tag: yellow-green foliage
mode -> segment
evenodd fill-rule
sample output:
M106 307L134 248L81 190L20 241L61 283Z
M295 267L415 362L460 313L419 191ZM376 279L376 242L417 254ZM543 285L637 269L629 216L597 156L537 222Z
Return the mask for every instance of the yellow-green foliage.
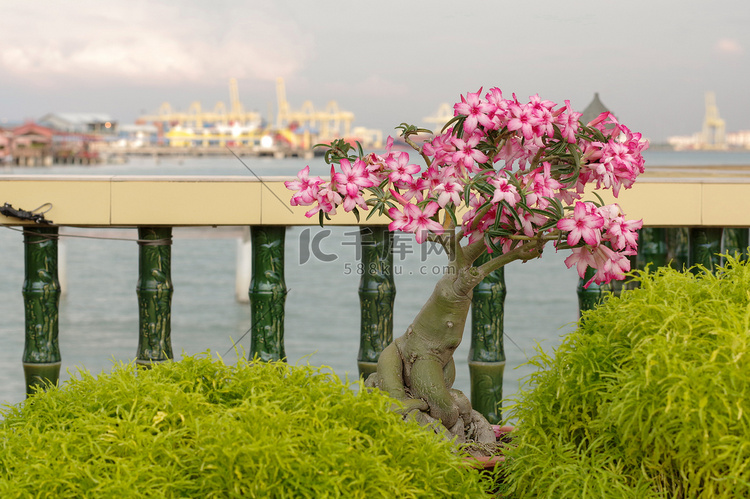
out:
M515 497L584 498L619 498L676 497L681 498L750 497L750 266L730 258L727 266L715 272L683 273L663 268L652 274L639 273L640 288L622 294L584 315L577 331L565 339L553 358L542 354L532 362L542 369L530 377L529 390L519 396L513 417L520 421L516 441L519 445L511 454L508 481Z
M487 484L480 482L478 473L468 468L449 442L414 423L405 423L389 409L393 400L380 393L355 392L335 376L312 367L293 367L282 363L254 364L242 360L234 367L201 355L139 371L129 364L116 367L112 373L95 377L85 372L62 387L37 394L25 403L6 409L0 428L0 497L103 497L317 497L438 497L456 494L461 497L482 497Z

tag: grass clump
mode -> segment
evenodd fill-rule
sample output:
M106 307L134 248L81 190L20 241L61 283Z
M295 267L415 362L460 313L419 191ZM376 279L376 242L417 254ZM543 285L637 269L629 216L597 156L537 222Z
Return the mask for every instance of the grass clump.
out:
M479 474L468 468L451 443L414 423L405 423L390 408L393 400L379 392L354 391L333 374L308 366L296 367L281 363L255 364L242 360L232 367L203 354L141 370L131 365L119 365L110 373L95 377L85 371L61 387L38 393L22 404L5 409L0 427L0 497L201 497L437 497L457 494L462 497L482 497L489 484L480 481Z
M553 357L541 354L531 361L541 369L528 378L529 389L519 395L512 416L520 421L506 471L510 497L591 498L679 498L750 497L750 266L730 257L727 264L712 274L704 271L693 274L660 267L654 274L638 273L639 288L610 299L582 317L577 330L565 339Z

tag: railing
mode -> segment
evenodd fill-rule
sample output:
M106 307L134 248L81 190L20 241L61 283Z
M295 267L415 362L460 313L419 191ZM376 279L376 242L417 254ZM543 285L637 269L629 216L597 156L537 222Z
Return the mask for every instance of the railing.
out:
M289 195L280 179L253 180L230 177L81 177L11 176L0 179L0 201L25 210L44 205L51 207L44 215L54 226L0 216L0 224L23 226L25 255L24 303L26 320L23 364L28 392L40 383L58 381L61 361L58 339L60 288L58 276L58 240L60 226L97 227L138 227L139 265L137 292L139 307L139 332L136 362L145 366L173 358L171 342L171 256L172 226L251 226L252 273L248 292L251 304L251 345L249 355L266 360L284 359L284 307L286 295L284 272L285 226L317 223L304 217L302 208L287 206ZM686 265L701 263L710 268L718 263L717 252L747 249L750 212L750 183L735 180L722 183L714 180L682 181L648 178L632 190L622 194L620 203L631 218L642 218L649 226L642 230L639 267L646 263ZM360 226L362 272L359 289L361 321L358 366L363 377L374 371L379 353L392 340L394 295L392 239L382 218L361 225L349 214L340 214L332 224ZM505 285L502 269L484 280L475 290L472 307L470 365L472 404L493 421L498 421L505 359L502 322ZM579 303L583 310L601 300L602 289L593 286L586 290L579 288Z

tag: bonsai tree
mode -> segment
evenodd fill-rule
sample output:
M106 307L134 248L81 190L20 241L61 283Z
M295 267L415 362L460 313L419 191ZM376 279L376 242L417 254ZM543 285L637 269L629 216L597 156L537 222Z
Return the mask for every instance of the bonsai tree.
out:
M534 95L527 103L504 98L500 89L494 87L482 98L482 90L464 95L454 106L454 117L438 134L403 123L398 128L404 141L421 155L422 165L414 164L408 152L393 150L393 138L388 139L385 155L365 154L340 139L329 144L324 160L331 165L331 180L309 176L309 166L299 172L297 179L285 183L294 192L290 204L311 207L306 216L318 214L321 224L341 208L360 217L360 210L387 216L391 221L388 229L414 233L417 242L434 241L442 245L450 262L431 295L408 329L381 352L376 373L367 380L367 384L381 389L400 401L406 414L426 423L438 421L457 436L472 427L475 439L495 441L489 424L474 410L466 396L452 388L455 375L453 354L461 341L474 287L493 271L516 260L526 261L541 257L546 244L552 241L556 250L571 249L573 253L564 261L568 267L575 265L582 278L589 266L597 271L585 285L623 278L630 269L629 255L635 254L641 221L625 220L619 206L582 200L587 185L612 190L615 196L633 183L644 167L642 152L649 144L606 112L586 125L566 100L563 107ZM472 264L486 252L492 257L480 265ZM429 134L420 144L414 139Z

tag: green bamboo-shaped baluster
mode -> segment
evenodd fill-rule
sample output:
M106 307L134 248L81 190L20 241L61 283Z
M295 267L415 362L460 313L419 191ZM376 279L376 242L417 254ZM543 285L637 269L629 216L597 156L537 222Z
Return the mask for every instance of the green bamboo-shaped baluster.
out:
M285 226L252 226L251 233L252 269L249 295L251 308L251 345L249 355L250 359L258 358L263 361L285 360L284 335L284 309L287 290L284 277L284 252Z
M471 400L473 408L482 414L493 424L500 422L504 367L506 359L504 348L504 303L506 292L504 269L500 268L489 275L474 288L471 312L472 332L468 363L470 372ZM473 264L477 266L491 259L491 255L485 254Z
M719 265L720 261L719 253L721 252L722 228L696 227L692 227L689 233L689 265L692 266L699 264L712 271Z
M172 233L171 227L139 227L139 276L137 286L137 292L139 304L139 337L136 364L143 366L148 366L155 362L167 361L173 358L171 339L171 303L173 292L173 285L171 279L171 255Z
M653 271L668 264L667 235L667 228L645 227L640 230L638 243L637 266L640 269L644 269L648 266Z
M61 292L58 277L58 227L31 227L24 229L25 269L25 278L22 291L25 311L25 342L22 360L25 376L27 396L48 383L56 385L59 379L61 360L58 337L59 329L59 303Z
M678 227L676 228L670 228L666 229L667 247L667 261L672 268L681 271L688 267L689 253L689 230L685 227Z
M746 259L748 255L748 247L750 244L750 235L747 228L725 228L723 232L722 253L727 253L733 256L737 255L741 258Z
M393 273L392 234L387 227L374 226L370 227L360 227L360 241L363 271L360 280L359 290L361 317L360 346L357 359L360 377L366 378L377 370L377 363L380 353L393 340L393 309L396 292Z

